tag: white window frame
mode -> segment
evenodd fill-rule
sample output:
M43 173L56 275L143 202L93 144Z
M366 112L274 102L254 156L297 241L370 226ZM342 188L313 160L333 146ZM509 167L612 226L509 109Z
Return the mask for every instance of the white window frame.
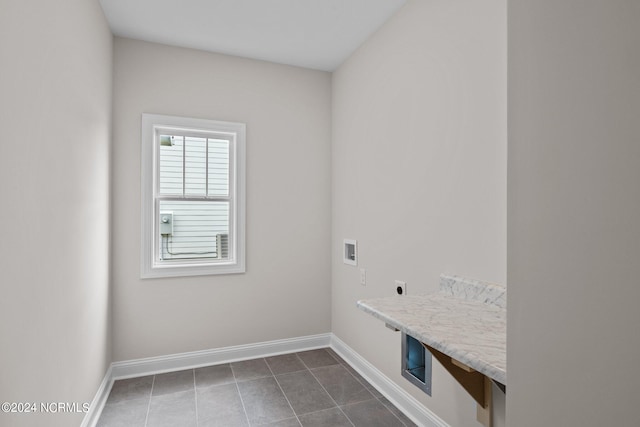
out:
M245 210L246 124L239 123L152 114L142 114L141 145L141 260L141 278L174 277L245 273ZM209 133L229 135L229 261L202 259L174 260L170 262L160 262L158 255L160 240L158 225L159 216L156 208L159 183L159 150L160 144L157 139L159 130L168 130L188 134ZM201 200L197 197L190 197L190 200Z

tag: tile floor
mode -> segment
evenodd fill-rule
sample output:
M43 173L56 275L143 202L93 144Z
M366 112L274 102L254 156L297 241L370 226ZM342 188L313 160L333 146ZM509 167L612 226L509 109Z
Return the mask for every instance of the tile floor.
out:
M234 427L239 426L302 427L373 427L416 426L411 421L378 392L331 349L315 350L130 379L115 381L97 427Z

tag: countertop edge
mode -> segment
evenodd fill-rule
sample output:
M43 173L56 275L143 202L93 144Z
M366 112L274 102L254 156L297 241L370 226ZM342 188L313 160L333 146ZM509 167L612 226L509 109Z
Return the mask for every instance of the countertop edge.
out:
M477 358L469 357L467 353L459 353L428 336L426 336L407 326L390 316L366 304L363 300L359 300L356 304L358 308L391 326L417 339L431 347L461 362L492 379L505 385L507 384L507 378L506 371L493 365L487 363Z

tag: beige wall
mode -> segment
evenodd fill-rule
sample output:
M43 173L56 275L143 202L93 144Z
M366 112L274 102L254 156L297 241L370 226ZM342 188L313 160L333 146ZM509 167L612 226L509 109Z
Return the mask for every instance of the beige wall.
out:
M124 39L116 38L114 78L114 174L113 227L114 361L125 360L330 332L330 214L330 73ZM241 122L247 123L247 270L246 274L140 280L140 121L142 112Z
M541 426L586 427L612 426L629 427L638 425L640 340L640 278L640 47L640 2L619 0L595 2L571 1L509 0L509 97L508 352L509 392L507 408L509 426Z
M484 1L415 1L407 3L400 12L359 49L333 76L332 210L332 327L335 334L452 426L477 426L474 402L434 359L433 397L425 396L400 376L400 335L385 328L381 322L358 310L355 304L358 299L395 294L394 278L407 281L409 294L437 291L439 274L444 272L501 283L506 282L506 1L500 0ZM359 267L347 266L341 261L341 247L344 238L358 239ZM504 401L498 399L496 425L502 425L504 417ZM359 285L359 268L367 270L367 286Z
M109 194L112 37L97 1L67 0L61 2L0 0L0 223L2 227L0 241L0 402L91 402L111 360L109 292ZM84 414L0 414L0 426L67 426L80 424Z

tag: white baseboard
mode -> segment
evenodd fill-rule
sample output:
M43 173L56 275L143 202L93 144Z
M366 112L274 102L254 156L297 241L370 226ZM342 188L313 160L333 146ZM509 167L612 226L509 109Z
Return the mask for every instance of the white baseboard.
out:
M150 375L180 370L233 362L321 348L330 347L355 369L360 375L368 381L383 395L418 425L424 427L451 427L401 388L332 333L322 334L229 347L117 362L111 364L80 427L95 427L111 390L114 380Z
M423 427L450 427L450 426L380 371L336 336L331 333L331 342L330 347L337 353L366 380L416 424Z
M114 381L112 375L112 367L109 366L94 398L91 403L88 411L85 415L80 427L95 427L106 402Z
M322 334L235 346L206 350L117 362L111 364L97 393L80 427L95 427L106 402L114 380L150 375L219 364L309 350L326 347L330 345L332 333Z
M325 347L329 346L332 333L323 334L234 346L155 357L119 362L114 362L112 366L114 379L122 379L162 373L184 369L194 368L276 355Z

